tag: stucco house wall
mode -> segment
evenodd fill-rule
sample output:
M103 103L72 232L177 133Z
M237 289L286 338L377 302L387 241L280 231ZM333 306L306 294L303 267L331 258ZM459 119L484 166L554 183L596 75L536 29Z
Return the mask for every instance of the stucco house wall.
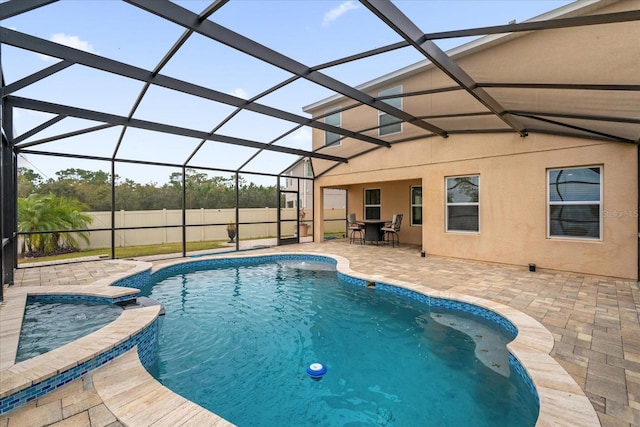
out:
M535 263L538 267L625 278L635 278L637 273L638 206L637 169L637 147L629 144L616 144L543 135L531 135L525 138L508 134L454 135L445 140L432 138L395 145L392 150L381 149L360 157L316 180L316 187L345 188L348 192L348 210L363 218L363 196L365 188L381 188L382 218L390 218L393 213L404 213L404 218L400 236L401 242L419 244L429 254L521 265ZM602 239L551 238L546 235L548 222L547 169L602 165ZM480 175L480 229L478 233L447 232L445 228L446 202L445 179L453 175ZM412 185L423 185L423 227L410 227L410 189Z
M402 109L443 128L486 129L487 133L451 134L446 139L439 136L419 137L425 131L403 122L401 133L380 137L376 128L369 131L369 135L390 141L409 140L395 143L389 148L369 147L367 152L321 174L315 181L316 194L324 188L342 188L348 191L348 210L363 218L363 194L365 188L381 188L382 219L390 218L393 213L405 213L400 241L419 245L429 254L519 265L533 263L542 268L634 279L638 276L638 145L592 139L585 132L585 139L532 132L525 138L514 132L497 132L506 127L498 116L433 117L459 111L470 113L487 110L463 89L439 92L402 98ZM453 53L456 62L478 82L575 83L600 83L637 84L637 73L640 66L640 27L634 22L616 24L615 33L609 28L594 26L487 37L484 42ZM601 166L601 212L602 232L599 239L548 237L548 169L592 166ZM585 116L598 114L599 109L614 96L620 117L637 118L637 96L623 91L608 93L570 91L559 100L546 88L509 89L487 88L489 94L500 95L505 109L516 112L525 98L530 109L532 100L541 111L554 111L554 102L563 111L572 111ZM446 176L480 175L480 230L476 233L446 232ZM361 89L375 97L383 90L401 85L403 93L451 87L454 83L438 69L428 65L407 68L362 85ZM365 105L342 111L341 122L343 128L359 130L378 126L378 111ZM314 129L313 147L326 153L347 157L359 152L367 143L350 139L337 147L324 148L324 131ZM410 227L410 185L423 185L423 226ZM336 97L312 105L305 110L317 116L354 102ZM586 8L578 13L611 13L640 7L640 0L628 0L592 10ZM629 125L627 139L638 139L636 128ZM618 133L626 133L625 123L612 123ZM580 81L575 81L572 70L580 70ZM317 161L316 170L323 171L322 161ZM576 127L587 123L575 121Z

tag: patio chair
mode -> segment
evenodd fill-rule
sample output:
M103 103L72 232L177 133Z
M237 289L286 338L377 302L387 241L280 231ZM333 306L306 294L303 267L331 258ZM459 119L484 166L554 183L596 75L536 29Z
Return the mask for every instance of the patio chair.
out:
M391 222L389 226L382 227L381 230L384 234L384 242L387 243L391 242L393 248L397 242L399 247L400 244L398 232L400 231L403 214L394 214Z
M356 221L356 213L349 213L347 219L348 224L349 240L350 244L358 242L358 243L363 244L365 243L364 236L364 229L362 225Z

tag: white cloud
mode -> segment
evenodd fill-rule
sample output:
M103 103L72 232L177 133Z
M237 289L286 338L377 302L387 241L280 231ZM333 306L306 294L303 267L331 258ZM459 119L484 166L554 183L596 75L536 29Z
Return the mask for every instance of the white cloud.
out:
M52 36L50 40L56 43L65 45L74 48L88 52L93 53L97 53L94 49L92 45L87 41L81 40L78 36L74 36L66 35L62 33L57 33Z
M350 10L357 9L358 5L353 1L349 0L342 3L337 7L332 9L324 15L322 25L327 26L344 14Z
M50 41L90 53L99 54L94 48L88 41L82 40L77 36L62 34L64 33L57 33L50 36ZM43 55L38 55L42 58L49 61L56 59L49 56Z
M303 128L296 132L292 135L292 140L297 143L310 143L311 141L311 132L307 129Z
M249 98L248 94L244 89L240 88L235 88L230 94L237 97L244 99L248 99Z

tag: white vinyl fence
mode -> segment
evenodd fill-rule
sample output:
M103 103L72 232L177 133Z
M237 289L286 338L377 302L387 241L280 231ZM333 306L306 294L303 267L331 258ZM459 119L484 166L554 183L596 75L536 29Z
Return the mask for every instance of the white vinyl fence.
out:
M115 216L115 228L158 226L171 228L116 230L115 247L173 243L182 241L182 210L164 210L146 211L116 211ZM226 225L235 221L235 209L194 209L186 211L187 237L188 242L228 240ZM254 239L276 237L277 231L277 208L252 208L239 210L239 223L237 230L239 239ZM345 209L326 209L324 213L325 220L324 227L325 233L343 233L345 229ZM79 240L81 249L97 249L111 247L111 231L94 231L89 234L90 243ZM93 218L90 228L109 228L111 224L111 212L88 212ZM283 234L293 234L295 230L295 222L283 222ZM283 209L283 219L296 219L296 208ZM313 230L310 211L303 220L309 224L309 235ZM201 224L221 224L213 226L198 226Z

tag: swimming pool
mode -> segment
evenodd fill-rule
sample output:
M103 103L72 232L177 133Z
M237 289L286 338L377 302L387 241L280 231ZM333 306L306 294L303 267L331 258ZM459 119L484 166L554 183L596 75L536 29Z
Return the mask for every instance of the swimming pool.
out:
M104 304L85 301L76 301L72 302L63 299L36 297L31 297L26 304L15 363L17 363L45 353L78 339L99 329L116 319L122 312L122 307L114 304Z
M240 266L227 265L202 269L206 264L189 263L163 272L154 286L143 289L143 293L163 303L167 315L161 320L159 358L152 371L153 375L169 388L240 426L279 425L475 425L535 425L538 409L536 398L509 356L504 345L514 337L513 331L498 327L482 317L425 304L423 300L394 294L387 285L369 289L340 279L332 263L296 259L271 262L252 261ZM320 381L312 380L304 370L312 362L322 362L329 370Z

